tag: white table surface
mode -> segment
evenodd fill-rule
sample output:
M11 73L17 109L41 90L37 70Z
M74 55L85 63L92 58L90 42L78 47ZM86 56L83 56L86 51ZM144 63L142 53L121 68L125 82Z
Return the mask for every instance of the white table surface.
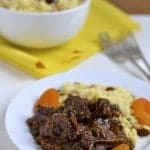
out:
M11 141L8 136L5 129L5 124L4 120L5 114L7 107L13 96L23 88L28 85L38 80L28 75L21 71L20 71L4 62L0 61L0 150L16 150L15 146L11 143ZM93 71L99 69L103 70L107 70L117 72L122 72L122 70L115 65L102 54L100 53L101 54L97 54L86 61L82 63L76 67L70 70L69 72L73 73L74 72L79 72L89 70ZM146 15L148 16L133 16L134 19L138 21L141 25L142 29L142 31L138 33L136 37L141 48L145 56L150 63L150 16Z

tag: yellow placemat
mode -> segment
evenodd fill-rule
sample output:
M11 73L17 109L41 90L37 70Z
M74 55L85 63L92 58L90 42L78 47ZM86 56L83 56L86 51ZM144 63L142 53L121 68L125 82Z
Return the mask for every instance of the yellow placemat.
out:
M121 33L128 33L135 30L139 28L138 24L131 19L124 13L109 3L103 0L92 0L90 12L87 21L82 30L73 40L59 47L43 50L37 50L27 49L15 46L9 43L5 40L0 37L0 58L36 77L41 77L65 71L70 68L74 66L100 50L100 45L98 41L98 34L104 31L109 32L114 39L119 39L124 35Z

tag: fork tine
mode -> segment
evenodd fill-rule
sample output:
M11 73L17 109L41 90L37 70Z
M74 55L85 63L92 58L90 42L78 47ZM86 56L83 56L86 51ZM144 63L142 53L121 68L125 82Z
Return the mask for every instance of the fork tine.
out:
M132 63L146 76L149 81L150 79L150 74L149 74L138 64L136 60L138 59L142 59L143 63L144 62L142 58L143 57L144 57L142 53L136 43L137 43L135 39L133 39L135 38L131 36L128 38L126 38L121 42L124 48L124 50L128 56L127 56Z
M150 66L148 62L145 58L142 52L139 47L134 35L131 35L130 37L132 42L133 42L135 48L134 51L137 51L141 57L142 60L147 68L150 74Z
M129 60L143 73L147 78L149 80L150 80L150 76L138 63L133 59Z
M122 42L126 48L127 53L129 53L129 57L135 60L138 59L142 60L143 63L146 67L149 73L150 73L150 67L149 63L148 63L139 47L137 41L135 39L134 35L130 35L129 37L124 39ZM145 72L143 68L139 65L138 68L142 68L139 70L143 70Z

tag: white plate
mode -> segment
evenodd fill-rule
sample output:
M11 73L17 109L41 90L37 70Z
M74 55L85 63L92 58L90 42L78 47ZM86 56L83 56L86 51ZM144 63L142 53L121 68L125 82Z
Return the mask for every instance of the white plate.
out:
M123 74L117 74L109 72L102 72L99 71L95 72L88 72L77 74L63 74L51 77L48 77L37 82L26 88L16 95L11 102L7 110L5 121L6 121L6 128L9 135L11 139L20 150L37 150L38 148L33 139L30 133L26 124L26 119L32 115L33 104L43 91L50 87L52 87L59 88L63 83L68 81L72 82L77 81L85 83L92 83L121 86L130 90L132 90L135 95L150 98L150 84L143 82L128 76L126 76ZM137 145L136 150L150 150L150 137L145 137L147 138L141 138Z

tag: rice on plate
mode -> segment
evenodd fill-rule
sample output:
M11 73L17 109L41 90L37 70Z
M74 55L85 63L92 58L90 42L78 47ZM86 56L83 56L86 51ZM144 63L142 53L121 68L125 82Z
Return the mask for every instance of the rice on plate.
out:
M134 145L137 141L138 137L136 129L132 127L138 122L132 114L131 109L131 105L134 99L134 97L131 93L131 92L119 87L107 87L103 85L97 85L95 84L88 86L84 84L76 82L77 83L68 83L64 84L64 85L61 90L62 90L63 96L61 96L61 102L65 101L66 97L70 94L76 95L80 95L83 98L87 98L87 100L96 100L99 98L104 98L109 100L112 104L116 104L119 105L120 111L121 109L122 115L120 116L120 120L122 124L124 127L125 132L128 138L129 138L133 141Z

